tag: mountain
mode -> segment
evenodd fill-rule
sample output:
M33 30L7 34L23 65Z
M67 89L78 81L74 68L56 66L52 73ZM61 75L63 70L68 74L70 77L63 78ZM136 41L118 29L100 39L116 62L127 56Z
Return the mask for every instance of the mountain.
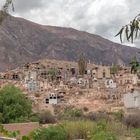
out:
M121 45L116 43L114 43L97 35L92 34L85 32L76 30L71 28L67 28L48 26L40 25L21 18L17 18L12 16L8 16L3 22L0 26L0 70L3 70L15 68L25 63L34 61L45 58L61 60L77 61L80 53L84 53L86 58L92 62L96 64L102 63L106 65L117 64L128 64L133 56L138 56L139 49Z

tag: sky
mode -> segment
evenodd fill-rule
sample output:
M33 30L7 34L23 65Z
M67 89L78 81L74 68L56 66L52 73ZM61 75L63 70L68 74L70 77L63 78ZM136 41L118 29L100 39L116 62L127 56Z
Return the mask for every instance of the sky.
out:
M15 12L11 12L12 15L24 18L40 24L47 25L59 26L64 27L71 27L82 31L86 31L90 33L101 35L103 37L116 42L120 43L120 42L119 38L114 38L115 35L119 30L122 26L130 22L136 15L140 13L140 0L14 0ZM140 41L136 41L135 44L134 44L130 46L134 46L139 47L140 43ZM0 5L2 5L4 0L0 0ZM127 42L124 44L128 44Z

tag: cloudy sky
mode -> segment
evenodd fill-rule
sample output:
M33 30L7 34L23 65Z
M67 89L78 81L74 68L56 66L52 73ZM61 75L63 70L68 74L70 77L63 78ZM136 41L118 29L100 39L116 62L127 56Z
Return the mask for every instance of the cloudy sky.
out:
M14 0L15 10L16 11L12 13L13 15L22 17L40 24L46 25L50 25L66 27L71 27L79 30L86 31L91 33L98 34L104 37L113 41L119 42L119 38L114 38L114 36L122 26L126 24L136 16L140 11L139 6L140 8L140 0ZM140 43L136 43L137 48ZM5 0L0 0L0 1L4 1ZM0 3L2 5L3 2Z

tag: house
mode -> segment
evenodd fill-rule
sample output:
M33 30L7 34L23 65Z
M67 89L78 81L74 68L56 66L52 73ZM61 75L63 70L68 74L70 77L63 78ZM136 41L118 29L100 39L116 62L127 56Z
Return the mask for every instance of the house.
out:
M140 108L140 93L139 92L134 90L133 88L130 93L129 91L126 95L125 93L123 98L124 104L124 106L127 108Z

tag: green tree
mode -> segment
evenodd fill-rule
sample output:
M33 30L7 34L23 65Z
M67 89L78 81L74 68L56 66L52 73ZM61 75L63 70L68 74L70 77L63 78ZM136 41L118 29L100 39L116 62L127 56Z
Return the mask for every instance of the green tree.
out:
M0 123L4 123L19 122L29 121L29 119L32 114L31 115L32 111L32 105L30 100L26 98L26 97L19 88L14 87L16 86L10 85L5 86L3 89L0 90Z
M58 74L58 73L57 69L53 68L49 70L48 73L49 78L53 81L54 80L55 80Z
M136 58L137 57L133 57L130 63L131 69L131 73L137 74L135 73L137 73L139 68L139 64Z
M57 126L50 126L47 128L40 128L34 131L31 135L32 139L35 140L66 140L67 139L66 136L66 132L63 126L59 125L55 125Z
M131 41L133 44L134 39L138 38L140 30L140 14L138 14L130 23L122 27L118 33L117 32L116 36L120 36L120 41L123 42L123 37L126 38L127 41Z
M80 75L84 75L87 67L87 63L85 58L83 54L84 53L82 53L79 58L78 63L79 73Z
M13 0L5 0L5 4L3 5L1 10L0 13L0 23L2 23L4 19L8 16L9 7L12 6L12 11L14 11L14 9Z
M119 72L120 68L120 66L114 65L113 65L110 69L111 74L117 74Z

